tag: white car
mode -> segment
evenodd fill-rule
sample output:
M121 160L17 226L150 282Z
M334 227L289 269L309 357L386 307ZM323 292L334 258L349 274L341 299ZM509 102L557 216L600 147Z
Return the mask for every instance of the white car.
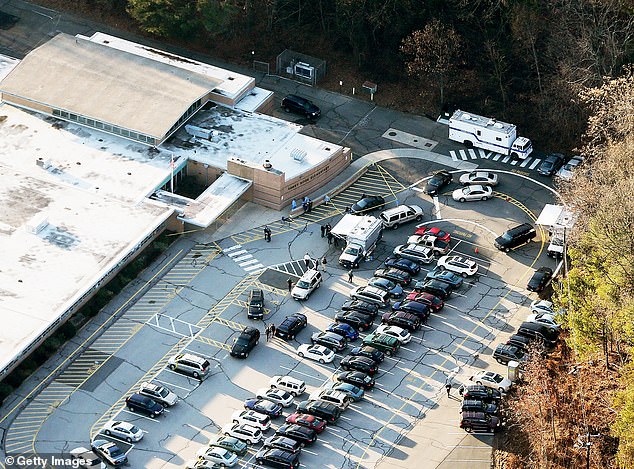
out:
M293 402L293 395L286 391L279 389L263 388L259 388L255 396L262 399L267 399L271 401L279 404L285 407L290 406Z
M258 443L262 440L263 436L262 431L256 427L248 424L236 424L230 423L222 427L222 433L229 436L239 439L253 445Z
M470 380L474 381L477 384L486 386L500 391L501 392L506 392L510 389L512 382L507 378L497 373L489 371L481 371L471 377Z
M236 454L226 449L218 447L207 447L205 448L201 448L197 453L198 458L206 460L220 465L224 467L232 467L237 464L239 459Z
M352 398L347 394L343 392L330 389L321 389L319 388L313 392L309 396L309 401L316 401L318 400L330 403L336 405L339 409L344 410L348 407Z
M288 392L294 396L300 395L304 393L306 388L305 382L301 380L294 378L290 376L273 376L270 381L270 387L274 389L280 389L284 390Z
M70 451L71 459L78 462L76 467L82 468L89 467L93 469L106 469L107 467L105 463L100 460L99 456L89 449L82 447L77 447Z
M444 256L438 259L437 265L439 268L450 271L465 277L474 275L478 269L478 264L473 260L460 256Z
M552 307L553 303L551 301L538 299L531 302L531 313L543 313L554 314Z
M165 407L172 406L177 402L178 396L167 388L163 386L153 383L149 382L145 382L141 384L139 389L139 393L149 397Z
M472 185L461 188L454 190L452 194L452 198L456 201L462 202L471 201L478 201L480 200L485 201L493 197L493 189L489 186L476 185Z
M332 350L324 346L320 345L302 344L297 348L297 353L301 358L305 357L323 364L324 363L331 363L334 359L335 355Z
M560 328L560 324L556 322L553 314L545 313L535 313L530 315L526 318L526 322L536 323L543 324L552 328L559 330Z
M236 410L232 415L231 419L233 423L242 424L247 424L259 428L263 432L267 431L271 425L271 421L270 417L264 414L251 410Z
M432 262L434 259L433 250L428 247L416 244L409 244L405 245L399 245L393 250L393 254L398 257L401 257L419 263L423 263L427 264Z
M564 180L569 180L573 178L574 172L579 165L583 162L584 158L581 156L574 156L565 164L560 168L556 174L556 176Z
M381 333L396 338L402 344L408 344L411 340L411 334L406 330L400 327L386 324L382 324L375 329L377 334Z
M464 186L469 185L496 186L498 183L498 176L496 173L485 171L473 171L468 173L461 175L459 179L459 183Z
M125 421L109 421L104 426L102 430L103 433L108 436L113 436L130 443L140 441L143 437L143 431L137 426Z

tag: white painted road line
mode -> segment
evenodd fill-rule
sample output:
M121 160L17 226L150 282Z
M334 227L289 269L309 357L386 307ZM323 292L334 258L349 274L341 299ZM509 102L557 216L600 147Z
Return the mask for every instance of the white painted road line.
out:
M466 160L468 159L467 154L465 150L459 150L459 153L462 160Z
M440 208L439 201L437 196L434 196L433 198L433 202L434 204L436 217L437 219L441 219Z
M493 157L493 161L498 161L502 155L501 154L497 154Z
M249 255L248 257L252 258L251 259L247 261L238 263L242 267L243 267L260 262L256 259Z
M476 159L478 158L474 149L469 149L468 152L471 158L472 159Z
M511 160L510 164L513 165L517 165L518 161L519 160L514 159L512 160Z
M247 259L251 259L254 257L250 254L247 254L242 256L234 258L233 259L234 261L239 263L239 262Z
M233 258L236 256L241 255L239 254L244 254L248 252L248 251L243 249L241 250L229 253L228 255Z
M489 153L486 152L482 149L478 149L478 152L481 158L486 159L488 159L491 155L490 151Z
M520 167L526 167L526 166L531 160L531 158L526 158L520 165Z
M450 149L450 153L449 151L451 157L453 161L457 161L459 160L455 151L451 150Z
M223 248L223 252L227 253L236 249L238 249L242 247L242 246L238 244L224 249Z
M264 265L260 263L257 264L252 266L246 267L243 269L249 272L256 270L256 269L260 269L264 268Z
M530 166L529 169L531 169L531 170L535 168L541 161L542 160L537 159L536 158Z

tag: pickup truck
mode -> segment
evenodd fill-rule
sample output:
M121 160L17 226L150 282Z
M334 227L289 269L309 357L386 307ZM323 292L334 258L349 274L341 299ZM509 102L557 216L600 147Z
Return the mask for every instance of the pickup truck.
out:
M447 254L450 250L450 246L448 242L443 241L432 235L425 234L421 235L413 235L409 237L407 243L410 244L415 244L431 248L435 256L442 256Z

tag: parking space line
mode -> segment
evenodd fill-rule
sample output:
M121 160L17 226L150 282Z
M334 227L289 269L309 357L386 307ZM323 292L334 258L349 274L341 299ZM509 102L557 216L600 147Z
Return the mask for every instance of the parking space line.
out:
M306 373L286 367L282 365L280 365L280 368L284 369L290 372L299 374L310 378L317 379L314 375L310 375Z
M440 220L442 217L440 212L440 208L438 196L433 196L434 211L436 218Z
M149 421L155 423L159 423L157 419L153 419L134 412L131 412L125 408L121 410L121 412Z
M185 391L190 392L197 388L199 386L195 386L192 388L188 388L174 384L174 383L162 380L156 378L151 381L154 381L162 384L169 388L176 388L181 389ZM168 369L167 369L164 371L172 371ZM181 374L178 375L182 376Z

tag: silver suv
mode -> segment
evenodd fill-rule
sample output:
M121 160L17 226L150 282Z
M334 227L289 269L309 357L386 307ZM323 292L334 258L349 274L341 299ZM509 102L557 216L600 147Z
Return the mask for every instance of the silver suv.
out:
M362 300L371 303L376 304L381 307L389 306L389 293L385 291L375 287L371 286L361 286L354 289L350 292L350 298L355 299Z
M188 353L178 354L170 358L168 362L168 367L173 371L178 371L192 376L195 378L202 380L208 375L210 364L208 360L203 357Z
M322 276L320 272L314 269L310 269L303 274L291 291L291 296L297 300L304 300L309 298L310 294L320 286L322 281Z

